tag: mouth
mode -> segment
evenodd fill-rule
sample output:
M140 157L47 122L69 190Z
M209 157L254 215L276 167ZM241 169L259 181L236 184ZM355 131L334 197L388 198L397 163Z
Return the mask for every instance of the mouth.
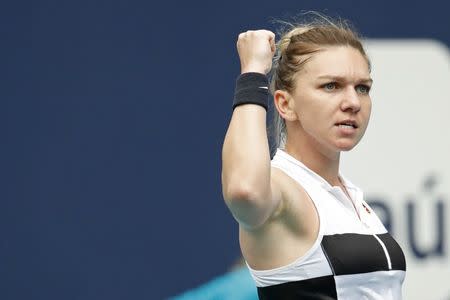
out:
M351 128L355 129L359 127L358 126L356 122L352 120L345 120L340 122L339 122L335 124L337 126L343 128Z

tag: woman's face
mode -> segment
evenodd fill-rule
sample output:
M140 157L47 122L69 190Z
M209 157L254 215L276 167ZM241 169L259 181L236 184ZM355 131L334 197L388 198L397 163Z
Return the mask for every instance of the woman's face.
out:
M369 93L372 82L369 71L368 63L358 50L351 47L341 46L339 47L330 47L316 53L307 61L303 69L296 75L296 84L292 95L294 102L294 109L300 124L307 136L311 138L325 148L324 150L333 152L350 150L360 141L367 127L371 111L371 100Z

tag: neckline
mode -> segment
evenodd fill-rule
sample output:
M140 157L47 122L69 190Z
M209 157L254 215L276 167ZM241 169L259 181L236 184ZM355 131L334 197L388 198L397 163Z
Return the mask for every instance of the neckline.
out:
M279 155L283 157L289 161L299 166L310 175L314 179L320 183L322 187L323 187L329 191L339 189L342 187L338 186L333 186L328 182L321 176L309 168L304 164L291 155L287 153L284 149L280 148L278 148L276 154L277 155ZM338 176L340 180L340 181L344 186L347 189L357 190L356 186L355 186L344 176L339 171Z
M330 193L343 205L356 216L358 220L362 222L361 216L357 207L357 203L361 202L360 198L361 190L344 177L339 171L338 175L339 179L344 188L337 186L333 186L326 181L325 179L315 172L307 167L307 166L286 152L284 149L278 148L276 154L280 156L286 160L300 167L300 169L308 175L311 178L309 179L314 181ZM346 199L340 199L336 193L342 193ZM350 190L353 195L354 196L350 195ZM348 205L345 203L351 204L351 207Z

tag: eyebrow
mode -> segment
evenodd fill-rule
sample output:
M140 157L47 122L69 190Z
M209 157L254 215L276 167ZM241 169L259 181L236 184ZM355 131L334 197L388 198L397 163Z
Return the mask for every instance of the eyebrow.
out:
M347 80L346 78L341 76L327 75L321 75L323 76L319 76L318 79L330 79L335 81L346 82ZM373 80L371 78L361 78L363 79L359 79L358 82L371 83L369 84L373 83Z

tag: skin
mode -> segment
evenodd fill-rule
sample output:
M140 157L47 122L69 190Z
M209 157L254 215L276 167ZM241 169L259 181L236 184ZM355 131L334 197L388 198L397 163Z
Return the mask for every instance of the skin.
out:
M319 219L312 201L301 186L279 169L270 167L270 157L266 132L266 111L261 106L249 104L239 106L234 110L225 139L222 155L222 185L225 202L239 224L240 243L243 256L253 269L270 269L285 265L293 261L310 249L317 237L319 226ZM286 120L287 132L287 140L285 151L321 176L332 185L341 187L346 192L339 179L339 164L340 152L350 150L360 141L367 127L371 109L371 100L368 92L371 82L367 61L356 49L345 46L340 47L327 47L313 54L296 76L294 91L277 90L274 94L275 105L282 118ZM274 49L274 33L264 30L246 32L239 35L237 46L241 62L241 73L252 72L266 73L270 70ZM358 128L344 128L336 125L345 120L352 120Z
M286 120L287 134L286 151L320 175L331 184L339 186L338 176L340 152L351 150L363 137L369 121L371 110L371 99L369 93L372 82L370 77L368 63L358 50L348 46L325 48L311 57L296 77L295 88L292 93L285 91L276 91L274 96L276 106L280 114ZM345 120L353 120L358 128L354 130L344 130L335 124Z

